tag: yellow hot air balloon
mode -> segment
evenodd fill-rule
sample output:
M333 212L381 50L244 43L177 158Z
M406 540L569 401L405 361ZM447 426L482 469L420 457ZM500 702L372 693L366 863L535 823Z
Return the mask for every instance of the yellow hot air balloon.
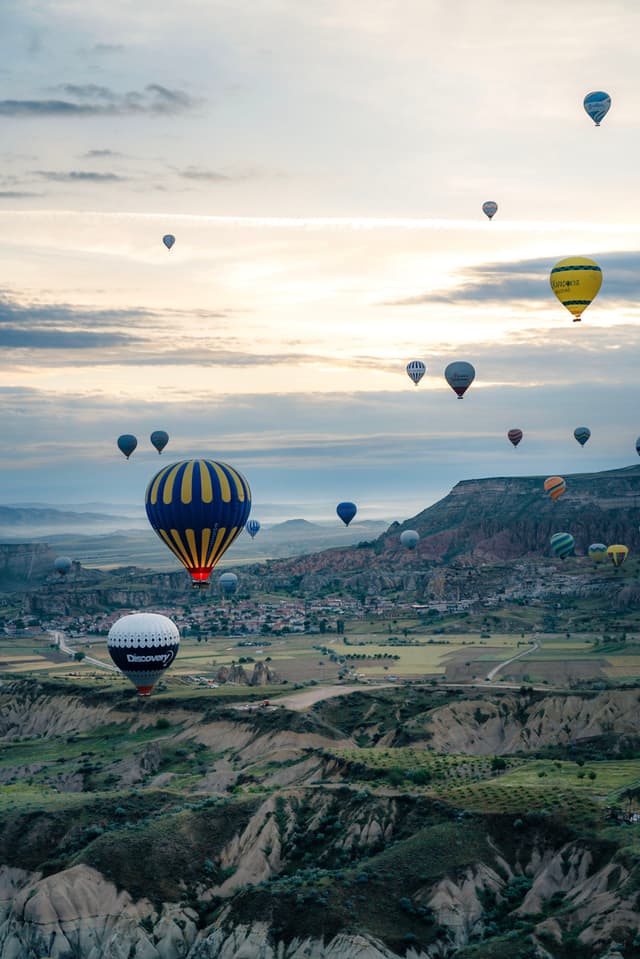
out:
M569 257L556 263L551 271L550 278L551 288L563 306L571 312L574 322L580 321L582 313L591 303L599 291L602 283L602 271L595 261L584 257Z
M626 559L629 551L625 545L619 544L615 544L608 547L607 553L613 564L616 569L622 565Z

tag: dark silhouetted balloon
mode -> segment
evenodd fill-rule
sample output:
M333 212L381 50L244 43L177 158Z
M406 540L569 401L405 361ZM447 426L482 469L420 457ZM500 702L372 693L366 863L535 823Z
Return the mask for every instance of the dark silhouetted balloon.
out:
M166 466L155 475L147 487L145 504L148 519L152 527L190 573L194 585L206 585L217 562L241 532L248 518L251 506L251 495L249 485L241 473L225 463L200 459L184 461Z
M485 215L491 220L496 213L498 209L498 204L494 201L485 201L482 206L482 210Z
M336 508L337 514L347 527L358 511L355 504L351 502L346 501L338 504Z
M420 538L419 533L414 530L404 530L400 536L400 541L403 546L411 550L415 549Z
M171 234L167 234L163 236L162 240L167 249L171 251L171 249L175 243L175 236Z
M65 556L61 556L56 558L53 565L55 570L59 575L64 576L71 570L73 564L71 558Z
M166 446L169 440L169 436L168 433L162 430L156 430L150 434L150 442L158 452L160 454Z
M584 427L577 427L574 431L574 436L577 442L582 446L584 446L591 436L591 432L589 428L582 426Z
M511 429L507 432L507 437L515 448L521 441L523 437L523 431L519 429L515 428Z
M137 438L131 434L124 434L119 436L117 442L118 447L125 456L127 460L137 447Z
M222 592L226 595L232 595L236 592L238 585L238 579L237 575L231 572L223 572L219 578L219 582Z
M135 686L141 696L148 696L155 684L176 657L180 640L178 627L168 617L158 614L145 612L125 615L115 622L108 633L108 651L114 663Z
M446 367L444 375L449 385L456 393L459 399L462 399L464 394L475 378L475 369L471 364L465 361L456 361L451 363Z

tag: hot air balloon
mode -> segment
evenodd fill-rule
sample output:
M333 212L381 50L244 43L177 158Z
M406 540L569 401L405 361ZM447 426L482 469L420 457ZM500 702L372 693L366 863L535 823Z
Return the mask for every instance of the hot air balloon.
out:
M600 267L592 260L585 257L569 257L557 262L551 271L550 282L552 290L562 304L573 316L574 322L580 321L582 313L591 303L599 291L602 283L602 273Z
M128 434L124 434L118 437L117 442L118 447L128 460L130 456L137 447L137 439L134 435Z
M249 486L242 474L227 464L210 460L197 459L183 461L163 467L151 480L146 490L145 505L148 519L152 527L190 573L194 586L206 586L214 566L245 526L251 507L251 495Z
M544 483L544 489L555 502L566 490L566 481L561 477L557 476L553 476L546 479Z
M507 432L507 437L515 448L521 441L523 437L523 432L519 429L515 428L511 429Z
M577 442L582 446L584 446L591 436L591 432L589 428L582 426L584 427L577 427L574 431L574 436Z
M168 250L172 250L171 249L175 242L175 236L171 234L167 234L163 236L162 241Z
M413 530L404 530L400 536L400 541L402 545L410 550L414 550L420 538L418 531Z
M564 532L559 532L552 535L550 542L551 551L563 561L573 551L575 544L574 538L570 533Z
M456 361L451 363L446 367L444 375L449 385L457 394L459 399L462 399L464 394L475 378L475 369L471 364L465 361Z
M485 215L491 220L496 213L498 209L498 204L494 201L485 201L482 206L482 210Z
M150 442L158 452L160 455L166 446L169 440L169 436L167 432L162 430L156 430L150 434Z
M337 514L347 527L357 512L357 507L353 502L340 502L336 508Z
M223 594L231 596L236 592L238 584L238 579L237 575L231 572L223 572L219 578L219 583Z
M417 385L426 373L426 365L420 360L412 360L407 364L406 369L407 374L417 387Z
M246 524L246 529L252 539L255 538L261 527L260 521L252 518Z
M599 127L601 122L609 111L611 104L611 98L605 91L595 91L587 94L582 102L585 110L589 116L594 122L596 127Z
M622 565L626 559L629 551L625 545L616 544L608 547L607 553L613 564L616 569Z
M595 563L603 563L607 558L607 545L600 543L592 543L588 549L588 557Z
M60 556L55 559L53 565L56 572L61 576L65 576L71 570L72 566L72 560L68 557L64 556Z
M640 456L640 438L639 436L636 440L635 449L636 447L636 451Z
M148 696L157 681L174 660L178 652L180 639L178 627L168 617L153 613L135 613L123 616L114 623L108 634L108 651L114 663L135 686L141 696Z

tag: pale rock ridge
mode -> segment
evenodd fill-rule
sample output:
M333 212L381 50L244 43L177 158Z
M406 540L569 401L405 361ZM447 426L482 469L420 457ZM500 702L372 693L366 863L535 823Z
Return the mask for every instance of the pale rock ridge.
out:
M473 755L510 754L521 751L535 751L552 743L566 744L607 734L640 736L640 713L637 690L610 690L591 697L569 696L549 696L531 706L514 696L506 696L497 704L484 699L470 700L445 706L434 710L422 721L429 734L428 746L440 752L467 753Z

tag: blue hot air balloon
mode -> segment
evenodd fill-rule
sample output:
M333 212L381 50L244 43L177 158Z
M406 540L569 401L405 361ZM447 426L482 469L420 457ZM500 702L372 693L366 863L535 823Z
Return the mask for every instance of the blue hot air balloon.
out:
M150 442L158 452L160 455L166 446L169 440L169 436L167 432L163 430L156 430L150 434Z
M550 542L551 549L554 554L563 560L573 551L575 544L574 538L570 533L564 532L559 532L552 535Z
M223 572L219 578L219 584L224 595L232 595L236 592L238 584L238 579L237 575L231 572Z
M475 370L471 363L464 361L455 361L447 365L444 376L450 386L456 393L459 399L463 398L464 394L475 378Z
M127 460L137 447L137 438L131 434L123 434L117 438L117 445L120 450L125 456Z
M338 504L336 508L337 514L347 527L358 511L355 504L351 502L346 501Z
M586 95L583 101L584 108L588 115L594 122L596 126L600 126L601 122L609 111L611 104L611 98L605 91L595 91Z
M175 243L175 236L171 234L167 234L163 236L162 240L167 249L170 250Z
M59 575L64 576L71 570L73 564L71 558L65 556L61 556L56 558L53 565L55 570Z
M589 428L582 426L584 427L577 427L574 431L574 436L577 442L582 446L584 446L591 436L591 432Z
M498 209L498 204L494 201L485 201L482 206L482 210L485 215L491 220L496 213Z
M253 540L261 528L261 524L257 519L250 518L246 525L246 529Z
M419 533L414 530L404 530L400 536L400 541L402 545L410 550L415 549L420 538Z
M165 467L154 476L147 488L145 505L149 522L158 535L173 552L191 575L194 586L206 585L217 562L242 530L248 518L251 506L251 495L249 485L241 473L225 463L199 459L179 462Z

